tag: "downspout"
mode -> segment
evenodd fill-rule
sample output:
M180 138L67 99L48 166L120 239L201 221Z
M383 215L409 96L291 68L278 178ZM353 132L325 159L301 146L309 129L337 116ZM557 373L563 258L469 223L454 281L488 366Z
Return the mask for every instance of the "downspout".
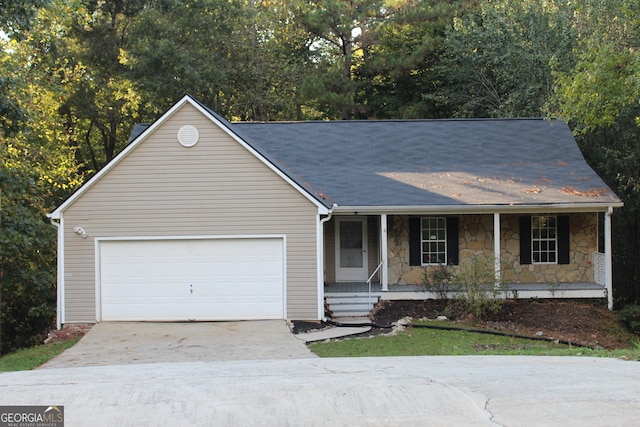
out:
M387 222L387 214L380 214L380 248L381 262L384 264L381 268L381 290L384 292L388 291L388 248L387 241L388 237Z
M324 269L325 265L324 252L324 224L331 219L334 211L338 206L335 202L328 212L327 217L320 219L318 229L318 269L318 313L321 313L320 320L326 321L324 306Z
M50 217L50 221L57 231L57 269L56 300L57 300L56 307L56 326L59 331L62 327L62 309L63 279L63 263L62 261L64 256L63 249L64 247L62 237L63 228L61 227L61 223Z
M613 310L613 301L612 278L612 244L611 237L612 239L611 226L611 219L613 212L613 207L609 206L605 216L604 232L605 234L604 238L605 250L605 283L607 294L609 310Z
M500 234L501 230L500 217L500 213L496 212L494 215L494 269L495 289L499 288L501 283L501 255Z

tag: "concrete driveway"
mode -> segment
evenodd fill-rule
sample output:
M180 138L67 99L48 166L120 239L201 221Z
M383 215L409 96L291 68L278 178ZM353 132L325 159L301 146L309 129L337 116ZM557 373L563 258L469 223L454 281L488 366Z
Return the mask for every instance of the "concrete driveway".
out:
M94 427L119 425L200 426L569 426L637 426L640 412L640 363L610 359L562 357L459 357L305 358L301 359L142 364L38 370L0 374L0 393L3 405L63 405L67 426L90 425Z
M97 324L74 346L40 367L40 369L173 362L200 362L230 360L285 359L316 357L303 342L295 337L284 320L267 320L263 321L158 323L146 322L102 322Z

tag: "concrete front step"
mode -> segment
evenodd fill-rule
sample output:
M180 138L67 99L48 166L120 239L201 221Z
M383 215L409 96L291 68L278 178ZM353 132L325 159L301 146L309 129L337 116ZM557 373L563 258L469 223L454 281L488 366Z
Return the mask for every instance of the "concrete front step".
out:
M363 294L359 293L350 294L340 293L339 294L329 295L325 295L326 302L334 317L350 317L367 316L373 307L379 300L379 296L372 294L370 297L368 293Z

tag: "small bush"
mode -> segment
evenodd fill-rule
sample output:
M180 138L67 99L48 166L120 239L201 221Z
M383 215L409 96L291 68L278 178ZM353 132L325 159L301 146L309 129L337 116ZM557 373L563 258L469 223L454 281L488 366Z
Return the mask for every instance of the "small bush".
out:
M449 290L451 289L451 282L454 276L449 266L443 265L438 265L436 266L424 268L424 285L425 289L434 293L438 296L439 299L447 299Z
M495 277L494 262L493 258L482 258L474 257L469 265L462 266L455 275L453 279L453 284L464 290L459 299L469 314L478 317L484 317L490 314L496 314L501 310L504 300L499 297L503 289L495 286Z
M640 334L640 305L627 305L620 310L618 315L620 320L631 332L636 334Z

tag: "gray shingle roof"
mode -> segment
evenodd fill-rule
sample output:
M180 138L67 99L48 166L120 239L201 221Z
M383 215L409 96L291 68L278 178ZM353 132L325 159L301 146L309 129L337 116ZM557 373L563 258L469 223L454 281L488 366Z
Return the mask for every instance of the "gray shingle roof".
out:
M266 123L232 123L231 129L309 191L328 204L336 203L340 206L376 207L381 206L479 205L527 205L601 203L605 204L620 203L619 199L586 163L567 125L560 121L536 119L469 119L463 120L270 122Z
M604 205L619 204L620 200L585 161L568 126L563 121L536 119L469 119L374 121L258 122L230 123L207 107L202 106L213 116L326 206L335 203L342 207L369 207L394 206L403 207L481 205L515 206L568 204L572 205L600 203ZM130 143L150 125L142 124L133 128Z

